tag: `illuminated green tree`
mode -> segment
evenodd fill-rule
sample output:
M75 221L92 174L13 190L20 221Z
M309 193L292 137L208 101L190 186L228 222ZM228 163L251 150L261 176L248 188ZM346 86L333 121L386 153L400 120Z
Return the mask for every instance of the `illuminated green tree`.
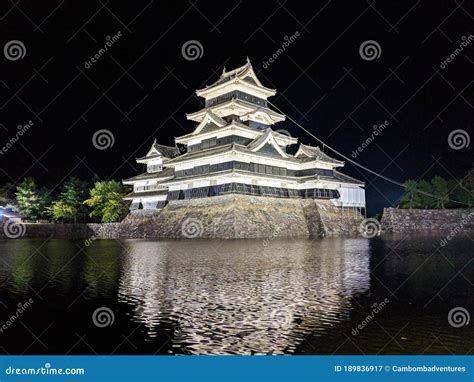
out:
M49 191L43 188L39 190L33 178L25 178L21 184L17 185L15 194L19 208L19 211L22 216L27 219L34 220L45 217L46 207L50 201Z
M83 204L88 194L87 187L87 183L72 176L64 185L61 193L57 200L55 200L47 210L48 215L51 216L54 221L61 222L77 222L78 218L82 220L88 214L87 207Z
M128 203L123 200L123 198L127 193L127 189L118 182L113 180L111 181L102 181L96 182L94 186L90 191L90 196L84 203L91 208L90 217L103 222L119 222L128 214Z

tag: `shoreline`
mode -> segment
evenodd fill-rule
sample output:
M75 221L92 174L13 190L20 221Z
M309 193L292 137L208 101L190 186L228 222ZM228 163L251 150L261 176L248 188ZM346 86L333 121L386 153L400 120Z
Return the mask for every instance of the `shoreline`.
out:
M103 239L260 239L271 240L291 238L355 237L372 237L387 233L438 233L447 235L447 241L461 232L474 231L474 209L429 210L385 208L380 224L373 218L365 219L354 211L345 211L332 206L330 201L322 200L284 200L277 198L264 198L236 195L228 195L205 200L177 201L160 210L154 211L141 210L133 211L120 223L22 223L17 227L8 227L4 225L0 231L0 239L33 238L80 239L88 241ZM369 235L362 235L359 228L367 221L375 222L375 230Z

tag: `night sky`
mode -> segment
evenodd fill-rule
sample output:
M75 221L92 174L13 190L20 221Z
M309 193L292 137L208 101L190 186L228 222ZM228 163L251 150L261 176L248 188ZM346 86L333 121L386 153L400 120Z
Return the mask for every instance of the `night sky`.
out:
M317 136L348 156L371 135L373 126L388 121L390 125L355 159L362 164L398 181L431 177L437 174L449 179L463 176L472 165L472 145L458 150L449 147L448 136L453 130L462 129L469 140L472 133L474 98L473 72L474 40L446 65L440 65L473 33L474 1L428 1L310 1L296 3L288 1L192 2L31 1L3 1L0 6L1 47L0 146L4 146L16 134L18 125L33 124L14 145L0 155L0 183L21 181L25 176L32 176L41 184L58 191L64 179L72 175L87 178L96 175L102 179L123 179L137 174L144 169L133 160L145 154L156 137L160 143L172 145L174 137L191 132L196 124L186 120L185 114L198 110L204 104L193 92L215 81L225 67L229 70L244 64L248 55L262 84L279 91L270 101ZM400 188L348 164L342 171L367 182L368 213L377 212L384 206L396 205L402 192ZM114 137L114 146L103 151L93 147L92 136L100 129L110 130ZM374 40L381 48L380 56L368 61L360 56L359 48L366 40ZM287 120L274 128L286 130L306 144L317 145L316 141ZM181 47L192 39L203 45L202 56L190 61L183 56ZM25 46L24 57L8 56L2 48L14 39ZM264 65L291 35L300 35L269 65ZM87 68L86 64L115 35L115 41L101 57Z

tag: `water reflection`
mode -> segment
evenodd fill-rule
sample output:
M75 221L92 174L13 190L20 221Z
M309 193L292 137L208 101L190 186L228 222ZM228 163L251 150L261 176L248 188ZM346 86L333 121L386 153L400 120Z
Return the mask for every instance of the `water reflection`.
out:
M127 241L119 284L119 300L133 306L133 319L144 324L150 337L154 337L162 327L172 327L171 338L174 347L191 354L275 354L292 353L308 334L323 334L328 329L349 318L353 295L368 292L370 285L369 258L369 242L364 239L335 239L316 241L272 241L265 244L261 241L218 241L210 243L206 241L163 242Z

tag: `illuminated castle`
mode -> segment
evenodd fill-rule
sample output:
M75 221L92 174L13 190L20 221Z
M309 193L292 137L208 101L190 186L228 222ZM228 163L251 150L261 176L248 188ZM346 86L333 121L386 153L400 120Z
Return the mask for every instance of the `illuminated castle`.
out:
M136 159L138 163L146 164L148 171L122 182L133 187L133 191L125 198L131 201L131 210L163 208L168 202L176 200L212 197L230 193L277 197L282 198L329 199L336 207L365 208L365 198L364 183L340 172L344 163L327 155L318 147L300 144L295 154L287 153L287 147L298 143L297 139L285 131L275 129L276 125L285 120L285 116L268 108L267 98L276 95L276 90L265 87L258 79L249 60L246 64L231 71L224 71L216 82L196 91L197 96L205 98L205 108L187 115L187 119L197 124L191 133L175 138L175 143L181 145L181 149L160 145L155 141L146 155Z

